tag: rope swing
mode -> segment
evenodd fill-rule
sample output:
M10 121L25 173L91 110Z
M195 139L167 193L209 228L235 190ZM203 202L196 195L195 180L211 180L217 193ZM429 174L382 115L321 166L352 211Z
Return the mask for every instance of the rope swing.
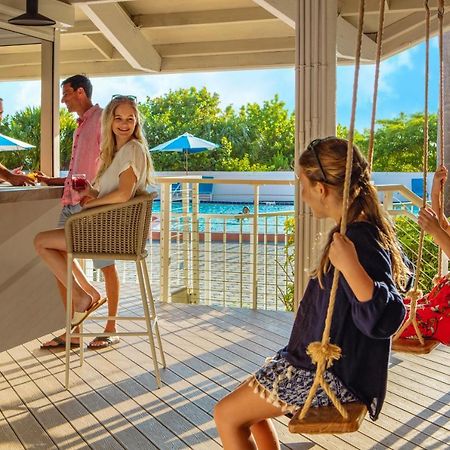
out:
M334 361L341 357L341 351L340 347L330 342L330 332L340 272L335 268L325 324L321 342L313 342L308 345L307 352L313 362L317 367L314 381L302 409L294 416L289 425L289 431L300 433L334 433L356 431L364 418L367 411L366 407L361 403L351 404L351 415L349 409L341 403L324 378L325 371L331 367ZM355 58L355 66L351 115L348 137L348 141L345 178L343 192L342 215L340 227L340 233L345 236L347 227L347 216L353 158L353 147L360 65L364 18L365 0L360 0L359 8L358 31ZM334 407L322 407L318 408L321 412L327 408L332 410L336 409L341 416L341 420L335 417L332 419L327 415L313 419L313 423L308 423L305 419L319 386L321 387L330 399ZM379 51L377 51L377 59L381 53L381 34L378 38ZM380 1L384 8L384 0ZM379 60L377 67L379 73ZM375 79L379 79L377 73Z
M406 294L407 298L411 299L409 310L409 316L393 338L393 350L401 352L424 354L428 353L440 343L436 340L432 339L424 339L418 325L416 314L417 312L417 300L423 296L422 291L418 288L418 284L422 266L422 260L425 232L421 230L419 240L416 267L416 273L414 281L413 289ZM430 30L430 12L428 0L424 0L424 4L426 17L426 47L425 70L425 90L424 123L423 132L424 136L423 149L423 186L422 207L427 207L427 186L429 139L428 101L429 79L429 52ZM444 4L443 0L439 0L439 7L438 11L439 27L440 65L440 125L441 153L440 157L441 165L443 162L443 141L444 137L443 116L443 53L442 49L443 35L443 26ZM399 338L408 325L413 325L418 340L414 339ZM441 257L440 252L438 272L440 274L442 270ZM443 187L441 187L440 204L442 210ZM443 212L438 210L438 217L441 219Z

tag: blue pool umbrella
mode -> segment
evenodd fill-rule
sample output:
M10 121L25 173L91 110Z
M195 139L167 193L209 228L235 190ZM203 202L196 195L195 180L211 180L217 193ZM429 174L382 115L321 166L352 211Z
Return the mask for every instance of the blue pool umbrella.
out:
M185 156L185 170L187 174L188 168L188 153L196 153L213 149L220 147L216 144L200 138L196 137L189 133L185 133L171 140L161 144L151 149L150 151L170 151L183 152Z
M0 134L0 151L9 151L26 150L30 149L35 147L32 145L16 139Z

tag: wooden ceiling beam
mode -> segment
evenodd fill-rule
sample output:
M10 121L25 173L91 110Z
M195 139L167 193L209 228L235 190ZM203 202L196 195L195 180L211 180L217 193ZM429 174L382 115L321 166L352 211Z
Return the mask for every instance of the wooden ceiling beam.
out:
M114 54L115 50L114 46L105 38L103 34L99 33L88 34L84 36L88 39L101 54L107 59L112 59Z
M137 28L124 9L117 3L106 3L104 4L79 4L81 9L111 44L124 58L130 65L136 69L148 72L159 72L161 65L161 58L151 43L144 37L139 28Z
M337 56L346 59L354 59L356 50L355 45L358 33L358 29L348 22L340 16L337 19L337 26L336 30L337 36ZM361 60L367 62L374 61L376 56L376 43L364 34L362 38Z
M273 15L263 9L250 7L251 8L236 8L232 9L188 12L161 14L151 14L135 15L130 17L134 24L140 28L150 28L154 29L167 28L176 28L186 26L214 25L227 23L231 24L233 23L271 21L278 20ZM66 34L85 34L98 32L98 28L90 21L78 21L72 28L65 31Z
M40 50L35 52L16 53L6 54L2 54L0 61L0 71L6 68L12 68L22 66L32 66L41 64L41 54ZM60 63L69 63L76 62L80 63L101 61L105 59L101 52L96 49L86 49L82 50L65 50L60 52ZM117 58L121 59L121 55L116 52L114 56L116 60Z
M283 37L280 38L245 39L230 41L216 41L202 42L184 43L156 45L155 47L162 57L179 57L200 55L234 54L241 53L274 51L295 50L295 37Z
M257 4L263 8L274 16L281 20L295 30L295 4L297 3L290 0L253 0L253 2Z
M424 0L390 0L386 2L386 13L399 13L424 11ZM338 14L345 16L355 16L359 14L359 0L343 0L338 2ZM365 14L378 14L379 10L379 0L366 0L365 9ZM429 5L430 9L437 9L438 5L438 0L429 0Z
M140 27L147 28L165 28L198 25L204 25L249 22L271 20L275 20L272 14L260 8L254 7L240 8L217 10L195 11L191 11L162 14L150 14L136 15L132 17L135 24Z

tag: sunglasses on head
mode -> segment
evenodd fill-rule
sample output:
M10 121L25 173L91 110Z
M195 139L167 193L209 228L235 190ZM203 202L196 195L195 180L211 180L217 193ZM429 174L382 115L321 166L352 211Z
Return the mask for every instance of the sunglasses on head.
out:
M135 103L137 102L137 97L133 95L126 95L118 94L114 94L111 99L114 100L129 100Z
M322 181L326 183L328 182L326 174L324 170L318 154L317 146L325 140L326 139L319 138L314 140L308 145L307 150L311 150L314 155L320 170L322 177Z

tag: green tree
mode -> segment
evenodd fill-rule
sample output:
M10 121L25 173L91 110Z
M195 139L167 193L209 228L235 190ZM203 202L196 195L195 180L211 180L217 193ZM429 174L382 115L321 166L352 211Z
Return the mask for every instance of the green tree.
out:
M419 172L423 170L423 132L424 118L423 113L417 113L409 115L400 112L400 115L392 119L381 119L377 121L378 127L375 132L374 149L373 171L396 172ZM429 149L428 153L429 171L434 171L436 167L437 127L437 115L432 113L429 117ZM369 130L365 130L362 137L354 140L367 155L369 136Z
M189 132L199 137L221 144L221 149L189 155L189 170L289 170L294 154L294 115L288 112L283 102L276 96L272 100L264 102L262 106L255 103L241 107L237 115L231 105L221 110L218 93L211 93L205 88L198 90L194 87L187 89L180 89L155 98L148 98L139 107L145 119L145 131L150 148L168 140L172 139L185 132ZM174 152L153 152L156 170L182 170L184 166L184 159L182 154Z
M40 159L40 145L41 133L40 120L41 112L40 107L26 107L25 109L5 118L0 126L0 132L33 145L36 147L28 151L6 152L1 154L1 161L6 167L11 168L23 166L25 170L34 170L39 169ZM60 110L60 158L62 170L67 170L70 161L73 133L76 127L76 121L71 113L70 114L66 109Z

